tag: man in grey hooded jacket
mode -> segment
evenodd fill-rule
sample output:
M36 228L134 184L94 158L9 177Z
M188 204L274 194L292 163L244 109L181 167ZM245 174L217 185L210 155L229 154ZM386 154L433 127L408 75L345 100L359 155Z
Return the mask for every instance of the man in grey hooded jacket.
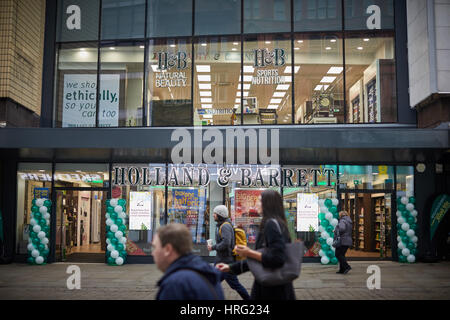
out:
M226 206L222 205L218 205L213 209L214 218L217 224L216 235L216 244L212 246L208 246L208 251L214 250L217 252L216 259L216 263L224 263L229 264L234 262L233 249L235 245L235 240L234 231L231 220L228 217L228 210ZM232 289L236 290L243 300L250 300L250 297L246 289L242 286L237 277L237 276L229 273L225 273L225 279Z
M339 222L336 228L335 236L340 238L339 244L336 248L335 255L339 262L339 271L336 273L340 273L347 274L351 269L350 265L346 261L345 255L348 249L348 248L352 246L352 221L347 212L342 210L339 214Z

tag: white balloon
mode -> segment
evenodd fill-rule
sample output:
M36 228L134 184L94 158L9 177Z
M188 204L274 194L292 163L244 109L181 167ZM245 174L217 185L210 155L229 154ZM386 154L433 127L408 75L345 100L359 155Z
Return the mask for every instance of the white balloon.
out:
M119 257L115 259L115 263L118 265L122 265L124 262L123 258L121 257Z
M119 257L119 252L117 250L113 250L111 253L111 257L115 259L118 257Z
M45 245L47 245L49 243L49 239L46 237L45 237L41 239L41 243Z
M109 213L105 213L107 214L105 215L106 219L110 219L111 218Z
M325 213L325 215L328 211L328 208L327 207L323 205L323 206L320 207L320 213Z
M39 212L43 215L47 213L48 210L46 206L43 206L39 208Z
M112 224L110 227L111 232L115 233L116 232L118 231L118 226L116 224Z
M407 197L403 196L401 199L401 203L405 205L408 204L409 201Z
M332 239L331 237L327 239L326 242L329 246L332 246L333 242L333 237Z
M38 256L37 258L36 256L35 262L38 264L42 264L44 262L44 258L42 256Z
M126 244L127 240L127 238L126 237L122 237L119 241L120 243L125 244Z
M38 207L42 207L44 203L44 199L37 199L35 202Z
M321 233L321 237L324 239L327 239L329 237L328 233L324 231L324 232Z
M404 249L405 248L405 244L404 246L403 242L399 242L398 244L398 248L400 249Z
M50 224L50 220L48 219L46 219L46 225L49 226Z
M321 263L324 264L328 264L329 262L329 258L327 256L323 256L321 259Z
M112 244L108 244L107 249L109 251L113 251L115 248Z
M407 191L406 194L406 196L408 199L413 196L413 192L409 191Z
M117 239L121 239L123 236L123 232L121 231L117 231L116 233L115 231L115 236Z
M410 225L409 224L405 222L405 224L404 222L401 226L402 230L407 231L410 229Z
M398 219L399 218L401 217L401 211L396 211L396 215Z
M397 220L398 223L401 224L405 223L406 221L403 217L399 217Z
M43 238L45 238L46 235L45 232L41 231L38 233L38 238L40 238L41 239L41 243Z
M34 251L33 249L31 253L32 257L34 257L35 258L39 256L39 254L40 254L38 250L34 249Z
M49 250L48 246L49 245L45 244L45 250Z
M412 242L416 244L418 241L418 237L417 236L413 236L411 239Z
M318 201L319 207L322 207L326 205L324 205L325 199L319 199Z
M331 249L334 253L336 249L332 246L331 245Z
M415 256L411 254L407 256L407 261L410 263L414 263L415 261Z
M412 203L408 203L406 206L406 209L409 211L413 211L414 209L414 205Z
M338 224L338 220L336 219L331 219L333 220L329 223L334 227L336 227Z
M37 224L37 221L33 218L31 219L30 220L30 224L33 226Z
M402 255L406 257L410 255L410 250L408 248L404 248L403 250L402 248Z
M333 215L330 213L326 213L325 218L326 220L331 221L333 219Z
M415 236L415 231L411 229L409 229L406 233L408 237L412 238L413 237Z
M122 206L118 205L116 207L115 205L114 211L118 214L121 212L123 212L123 210Z
M107 219L106 221L106 225L109 226L113 225L114 223L115 222L111 219Z
M401 237L399 236L397 236L397 241L400 242L401 242Z
M122 211L122 213L121 211L118 215L120 219L121 217L123 219L127 217L126 213Z
M112 207L116 207L118 203L118 199L111 199L110 202L110 206Z
M50 218L50 214L48 212L44 214L43 218L47 220L51 219Z
M27 246L28 251L32 251L36 249L35 248L33 244L31 243L30 242Z
M321 257L325 256L325 252L321 249L319 251L319 256Z
M335 206L337 206L339 203L339 201L335 198L330 199L332 200L332 204Z
M109 240L107 237L106 242L107 244L111 244L110 238Z
M39 233L41 230L41 229L40 225L37 224L33 226L33 230L35 233Z
M323 226L320 225L319 228L319 232L321 233L325 231L325 228L324 230Z
M411 210L411 214L413 217L417 217L418 213L417 210L413 210L412 212Z

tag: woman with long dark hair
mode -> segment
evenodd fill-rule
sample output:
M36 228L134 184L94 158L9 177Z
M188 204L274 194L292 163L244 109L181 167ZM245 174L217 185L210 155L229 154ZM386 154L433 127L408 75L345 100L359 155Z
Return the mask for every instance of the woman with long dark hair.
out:
M261 262L264 267L274 269L282 267L287 258L285 244L291 242L281 196L278 192L269 189L262 192L258 206L258 210L262 215L262 219L259 231L256 240L255 249L266 248L264 253L251 249L245 246L236 246L236 250L237 254L243 257L254 259ZM296 300L292 283L276 286L267 287L262 285L255 280L251 292L251 300ZM215 267L224 272L230 272L236 275L249 271L247 260L243 260L230 264L219 264Z

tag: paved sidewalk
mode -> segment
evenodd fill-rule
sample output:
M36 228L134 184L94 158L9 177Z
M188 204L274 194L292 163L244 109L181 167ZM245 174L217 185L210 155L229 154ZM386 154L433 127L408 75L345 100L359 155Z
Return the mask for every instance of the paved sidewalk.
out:
M343 299L348 300L371 299L383 300L402 299L410 300L425 299L450 299L450 262L443 262L431 264L423 263L410 264L382 261L361 262L351 261L352 269L347 275L336 274L336 266L325 266L315 263L303 263L301 277L294 282L297 300ZM82 299L125 299L144 299L151 300L155 298L157 290L156 284L162 273L158 271L155 265L126 265L119 267L111 267L104 264L77 264L81 270L81 290L71 290L67 289L66 281L70 275L66 273L67 267L72 264L62 263L57 263L44 266L31 266L23 264L0 265L0 299L69 299L73 300ZM381 289L369 290L366 285L368 277L367 267L374 264L379 266L381 271ZM240 296L223 281L224 294L228 300L240 300ZM250 292L253 279L251 273L247 273L239 276L241 282Z

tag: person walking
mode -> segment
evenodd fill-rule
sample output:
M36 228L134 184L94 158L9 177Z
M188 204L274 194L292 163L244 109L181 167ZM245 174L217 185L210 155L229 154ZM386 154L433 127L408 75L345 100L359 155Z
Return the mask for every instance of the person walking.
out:
M235 238L234 231L231 220L228 217L228 210L226 206L222 205L217 205L213 211L214 219L216 222L216 244L212 246L208 245L208 250L210 251L214 250L217 252L216 259L216 265L220 263L234 263L233 249L235 245ZM243 300L250 300L250 297L247 291L239 281L236 275L229 273L225 273L224 278L228 285L240 295Z
M176 223L172 223L159 228L152 241L152 255L158 269L164 273L163 277L156 284L160 287L155 300L224 300L224 296L221 284L223 275L199 257L191 253L193 246L191 233L185 225Z
M343 274L347 274L351 269L350 265L346 261L345 255L348 249L348 248L352 246L352 221L347 212L348 211L339 211L339 221L337 227L336 226L335 238L338 237L340 238L339 242L336 247L335 255L339 262L339 269L336 273Z
M255 249L265 248L264 253L249 248L245 246L236 246L235 250L240 256L254 259L261 262L264 267L274 269L282 267L287 259L286 248L285 244L291 242L290 236L288 230L286 218L284 214L283 205L281 196L278 192L269 189L262 192L258 205L258 212L262 215L262 219L256 240ZM264 286L255 280L252 287L251 296L251 300L296 300L292 282L283 285L273 286ZM243 260L230 264L221 263L216 266L220 271L228 273L239 274L249 271L247 260Z

